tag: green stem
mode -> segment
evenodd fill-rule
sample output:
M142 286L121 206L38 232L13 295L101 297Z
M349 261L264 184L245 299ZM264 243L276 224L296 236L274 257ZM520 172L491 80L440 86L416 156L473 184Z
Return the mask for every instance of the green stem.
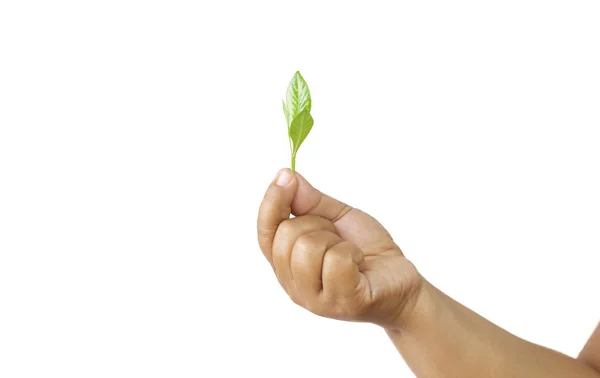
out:
M296 158L296 154L292 154L291 161L291 168L292 172L295 172L295 166Z

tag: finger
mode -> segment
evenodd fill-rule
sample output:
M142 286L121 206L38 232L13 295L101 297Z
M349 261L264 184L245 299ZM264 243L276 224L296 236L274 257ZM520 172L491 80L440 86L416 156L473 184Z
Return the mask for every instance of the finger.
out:
M318 296L323 288L322 281L323 259L327 250L339 243L343 240L340 236L328 230L319 230L305 234L298 238L293 247L291 258L291 274L297 289L308 299L314 298Z
M388 231L374 218L368 214L358 209L354 209L336 223L335 224L337 231L341 237L359 247L367 255L376 254L391 250L401 253L400 248L396 245Z
M291 261L294 246L302 236L316 231L324 230L330 232L335 232L335 228L331 222L323 218L315 216L302 216L283 221L280 225L274 237L272 252L272 260L274 269L279 280L283 287L287 289L292 287L293 282L293 278L291 270Z
M296 173L298 184L298 188L295 196L292 202L291 206L293 214L298 216L308 214L320 216L334 222L340 219L353 208L344 203L317 190L300 174Z
M356 297L364 287L365 276L360 272L360 268L364 263L364 257L362 251L355 245L347 241L343 241L330 248L324 255L322 276L323 284L323 295L327 298L332 298L340 300L348 300Z
M268 188L260 207L257 222L257 232L259 245L263 253L272 265L272 247L275 234L280 223L289 218L291 213L291 203L295 194L298 182L296 178L289 169L283 169L278 174Z
M302 175L296 172L296 177L298 181L298 187L291 205L292 213L296 215L310 214L320 216L330 220L335 224L338 234L344 239L356 245L366 253L373 254L379 253L388 250L395 250L401 252L385 228L374 218L368 214L352 207L315 189Z

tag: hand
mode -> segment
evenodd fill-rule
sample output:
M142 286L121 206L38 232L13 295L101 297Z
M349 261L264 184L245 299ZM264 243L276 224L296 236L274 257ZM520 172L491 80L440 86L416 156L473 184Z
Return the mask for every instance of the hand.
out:
M320 192L311 186L300 174L284 169L277 176L267 190L258 215L258 238L260 247L273 269L281 285L295 303L320 316L349 321L371 322L386 327L402 327L414 305L423 281L413 264L407 260L390 235L379 222L369 215ZM296 216L290 219L291 214Z

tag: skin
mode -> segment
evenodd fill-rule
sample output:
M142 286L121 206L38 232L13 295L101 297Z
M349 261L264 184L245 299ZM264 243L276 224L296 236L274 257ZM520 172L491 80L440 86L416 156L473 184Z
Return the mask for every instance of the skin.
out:
M259 211L257 226L260 248L271 265L280 284L295 303L320 316L347 321L369 322L383 327L398 351L417 377L438 378L455 377L600 378L600 325L576 359L520 339L485 319L449 297L429 283L405 256L382 225L370 215L322 193L310 185L300 174L285 169L280 171L267 190Z

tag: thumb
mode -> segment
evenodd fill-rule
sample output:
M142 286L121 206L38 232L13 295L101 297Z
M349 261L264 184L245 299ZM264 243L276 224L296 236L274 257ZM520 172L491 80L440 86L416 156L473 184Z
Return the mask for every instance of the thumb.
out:
M299 216L308 214L323 217L335 223L349 212L352 208L344 203L323 193L316 189L300 174L296 172L296 177L298 184L296 192L291 204L291 210L294 215Z
M392 249L399 249L386 229L374 218L368 214L352 207L332 197L321 192L315 188L300 174L296 172L297 186L291 205L291 212L297 216L309 214L325 218L333 222L336 229L341 237L359 247L365 254L376 253Z

